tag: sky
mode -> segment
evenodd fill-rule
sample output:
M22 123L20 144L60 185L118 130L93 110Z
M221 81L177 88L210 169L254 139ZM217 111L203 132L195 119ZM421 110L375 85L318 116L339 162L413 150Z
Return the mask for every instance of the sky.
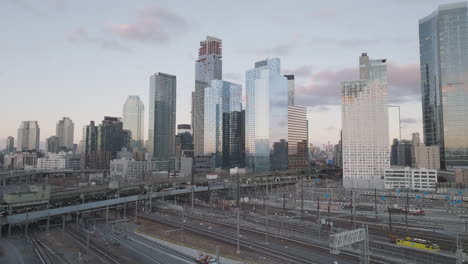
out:
M147 124L148 112L149 76L157 71L177 75L177 123L190 123L191 93L194 89L194 66L200 41L208 35L223 39L223 79L245 85L245 71L254 67L254 62L270 57L280 57L283 73L296 75L296 104L308 107L310 142L314 144L334 143L338 142L341 126L340 86L341 81L358 79L358 60L361 53L366 51L372 59L388 59L389 104L401 106L402 138L411 138L411 133L422 131L420 92L418 29L418 19L431 14L439 5L454 2L438 0L386 0L326 1L294 0L289 1L271 0L226 0L168 1L122 0L0 0L0 149L4 149L7 136L15 136L22 120L37 120L41 129L41 141L54 134L56 122L64 116L69 117L75 122L75 143L81 139L83 126L93 120L100 123L104 116L122 116L122 107L128 95L139 95L145 104L145 119Z

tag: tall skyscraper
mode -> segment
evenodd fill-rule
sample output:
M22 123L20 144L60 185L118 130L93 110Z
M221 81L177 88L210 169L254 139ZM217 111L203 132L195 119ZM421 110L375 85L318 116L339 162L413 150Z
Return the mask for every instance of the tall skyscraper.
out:
M308 167L308 130L307 111L306 107L291 105L291 103L288 107L288 169L303 169Z
M143 147L144 135L143 136L144 130L144 105L139 96L128 96L124 104L123 109L123 128L131 131L132 138L131 147L134 148L139 148Z
M160 161L170 161L175 155L175 138L176 116L176 76L163 73L156 73L150 77L150 81L149 124L148 151L153 153L153 159Z
M81 169L95 169L99 168L98 145L98 127L96 126L94 121L91 121L89 125L85 126L83 130L82 146L81 155L82 155L81 162Z
M288 164L287 157L288 119L288 86L287 79L280 72L280 58L272 58L261 61L255 63L255 68L251 69L246 72L246 106L245 135L246 167L255 172L263 172L275 169L287 169Z
M34 150L39 151L40 133L40 129L37 121L23 121L20 126L18 130L17 143L17 151L23 151Z
M420 64L424 142L426 146L440 145L441 168L449 167L468 166L468 138L465 133L468 129L468 73L468 26L467 1L459 3L442 5L433 13L419 20Z
M295 103L295 76L293 75L285 75L288 81L288 105L294 105Z
M59 141L59 148L70 150L72 150L74 146L74 124L71 119L67 117L63 117L63 119L58 121L56 127L56 136L58 137Z
M366 53L363 53L359 59L360 65L360 80L354 81L346 81L342 83L342 137L343 159L343 183L344 187L353 188L383 188L383 181L384 169L390 167L390 162L388 118L387 85L387 68L385 59L374 60L370 60Z
M231 159L239 160L241 156L231 157L234 153L229 151L240 147L234 145L241 143L235 141L235 137L240 135L234 135L238 128L238 119L236 119L234 112L241 112L241 105L242 89L241 85L221 80L211 80L211 86L204 89L205 96L204 111L204 151L203 155L208 156L214 155L215 165L218 168L230 168L231 164Z
M14 152L14 137L10 136L9 136L6 141L6 154L10 154L10 153Z
M200 42L200 46L197 59L195 65L195 91L192 95L192 120L194 140L194 151L195 156L201 156L205 154L204 147L204 116L205 88L210 86L212 80L222 80L222 43L221 39L207 36L206 40Z

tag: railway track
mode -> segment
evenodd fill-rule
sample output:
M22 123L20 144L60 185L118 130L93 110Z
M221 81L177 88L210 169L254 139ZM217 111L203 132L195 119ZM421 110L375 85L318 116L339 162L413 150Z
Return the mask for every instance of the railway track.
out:
M317 264L320 262L316 262L304 257L299 256L275 249L256 243L251 242L244 239L240 239L240 247L243 249L276 261L280 263L285 263L292 264L290 263L307 264ZM184 228L192 232L220 241L233 245L236 245L237 239L231 235L227 234L222 234L193 225L185 224ZM151 221L155 221L176 227L180 227L180 223L173 222L173 219L167 217L157 216L153 214L142 214L138 216ZM259 234L260 232L256 230L250 230L242 227L242 230L252 232ZM320 250L328 252L329 248L321 247ZM353 256L353 263L357 262ZM279 238L272 234L271 237ZM264 233L260 234L264 236ZM294 240L288 240L291 242ZM299 241L296 241L297 244Z
M43 264L68 264L68 262L58 255L55 251L45 244L42 240L38 239L34 233L28 234L28 238L33 246L36 253Z
M85 249L89 249L91 251L103 262L100 263L115 264L121 264L122 262L118 260L116 256L112 256L111 254L105 252L107 251L99 245L94 243L81 233L68 227L68 228L64 229L66 230L65 234L79 245Z
M95 228L100 232L109 237L120 244L128 248L144 258L148 263L161 264L168 264L164 260L160 259L160 257L154 254L155 251L159 251L172 256L176 256L179 258L178 263L195 263L195 258L191 258L176 251L165 248L154 242L143 238L137 235L119 228L117 229L120 233L126 235L127 239L122 238L116 235L111 231L107 229L99 228ZM128 238L135 242L143 247L138 247L128 242Z
M192 256L187 255L179 252L168 247L166 247L151 240L134 233L124 229L118 227L114 227L114 231L116 230L121 233L125 235L127 237L137 241L142 244L150 248L158 250L170 255L172 255L182 259L190 262L194 262L195 258Z
M398 263L403 259L420 259L422 264L426 262L422 260L429 258L438 261L441 263L452 263L454 258L452 255L445 253L434 253L421 250L411 250L405 247L393 245L388 242L372 241L371 239L370 244L371 252L375 251L377 255L371 256L372 263ZM274 220L270 218L268 221L269 226L302 234L310 234L312 237L323 236L327 239L331 233L327 230L323 230L319 231L318 229L295 224L288 224L286 225L280 221ZM204 217L187 213L185 216L201 221L210 222L215 224L227 226L231 228L236 228L236 224L229 223L211 218L208 219ZM299 243L310 247L313 242L295 238L292 239L284 236L284 234L275 234L269 233L269 236L295 243ZM241 229L245 231L254 232L265 235L265 231L242 226ZM377 256L382 250L387 251L392 253L392 257L385 256L385 258ZM251 216L247 215L244 215L243 219L254 224L258 224L253 217L250 221ZM341 254L346 254L350 257L359 258L359 255L350 253L343 250ZM158 209L159 211L167 213L176 214L175 212L164 209ZM328 252L329 248L322 246L323 250ZM329 243L326 241L316 241L316 243ZM321 247L315 243L314 246ZM398 257L401 260L397 260ZM422 255L424 259L421 258Z

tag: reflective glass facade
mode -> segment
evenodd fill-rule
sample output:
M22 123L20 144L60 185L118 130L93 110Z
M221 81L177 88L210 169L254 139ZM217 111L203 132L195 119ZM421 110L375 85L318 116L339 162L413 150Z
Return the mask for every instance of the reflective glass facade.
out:
M288 169L298 169L307 168L308 162L308 130L307 111L306 107L290 105L288 107Z
M273 170L287 169L288 164L287 155L288 121L288 81L280 72L280 58L273 58L255 63L255 68L246 71L246 132L245 136L246 166L254 172L263 172Z
M203 155L207 156L211 155L215 155L215 167L228 167L230 164L223 164L223 161L230 161L229 157L223 159L223 155L229 155L228 148L224 152L224 147L229 148L230 144L230 134L235 132L235 125L231 131L231 115L232 113L241 111L241 103L242 89L241 85L220 80L211 80L211 86L204 89L204 151Z
M149 122L148 151L153 153L153 159L161 161L168 161L175 156L175 139L176 117L176 76L163 73L156 73L150 77L150 97Z
M136 148L143 147L143 142L144 138L143 134L144 128L144 105L139 96L129 96L126 101L123 107L123 128L131 131L132 137L131 143L131 147Z
M199 156L204 155L204 112L204 98L205 94L204 89L211 85L211 80L222 80L222 43L221 39L207 36L206 40L200 42L198 57L195 64L195 91L192 95L192 119L194 142L194 152L195 156Z
M440 6L435 12L419 21L420 57L424 141L427 146L440 145L441 168L447 167L468 166L468 54L468 27L467 2L458 3Z

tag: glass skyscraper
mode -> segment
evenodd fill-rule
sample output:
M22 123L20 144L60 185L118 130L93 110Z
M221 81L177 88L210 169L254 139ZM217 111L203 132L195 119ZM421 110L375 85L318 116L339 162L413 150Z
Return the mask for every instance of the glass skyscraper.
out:
M387 88L387 68L385 59L370 60L366 53L360 56L359 62L360 76L360 80L350 81L343 82L341 91L342 99L342 144L343 166L343 186L347 188L383 188L383 178L384 170L390 166L389 135L388 109Z
M468 55L468 25L467 2L452 4L442 5L433 13L419 21L420 59L423 124L424 140L426 146L440 145L441 168L449 167L468 166Z
M148 151L153 153L153 159L160 161L169 161L175 157L175 139L176 117L176 76L163 73L156 73L150 77L150 91L149 114Z
M131 131L132 137L131 143L130 145L134 148L138 148L143 147L143 143L144 137L143 133L144 129L144 105L139 96L129 96L126 101L123 107L123 128Z
M235 144L234 138L238 137L239 139L241 135L234 135L238 129L238 124L239 118L235 116L235 112L240 113L242 109L241 105L242 89L241 85L221 80L211 80L211 86L204 89L205 98L204 99L204 151L203 155L207 156L211 155L215 155L215 166L219 168L230 168L231 153L229 149L239 148ZM231 157L238 160L240 157Z
M192 124L194 140L194 152L195 156L201 156L205 154L204 147L204 116L205 88L210 86L212 80L222 80L222 41L217 38L207 36L206 40L200 42L198 57L195 64L195 91L192 95Z
M260 61L255 63L255 68L251 69L246 72L246 106L245 135L246 167L255 172L263 172L273 170L278 170L287 169L288 165L287 152L288 124L288 82L286 77L280 73L280 58L273 58Z

